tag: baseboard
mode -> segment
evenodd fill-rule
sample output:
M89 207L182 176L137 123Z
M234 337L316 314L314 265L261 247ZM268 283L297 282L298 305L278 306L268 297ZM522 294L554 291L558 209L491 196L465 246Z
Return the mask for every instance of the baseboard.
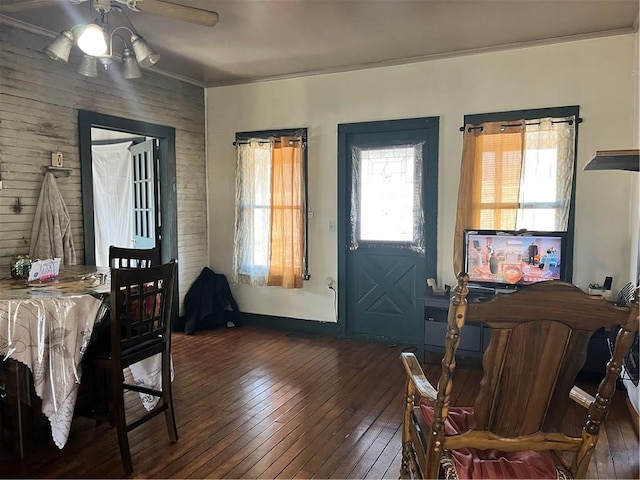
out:
M417 351L422 358L422 352L418 345L387 339L362 335L347 335L344 331L343 326L337 323L267 315L240 312L234 317L225 317L227 320L232 319L237 327L248 326L255 326L275 329L298 333L320 335L324 335L362 341L370 341L394 346L399 345L407 348L408 351ZM212 328L225 328L222 325L218 327L206 326L200 326L196 329L196 333L201 330L208 330ZM182 331L184 327L184 323L174 325L173 331ZM230 314L231 312L225 310L225 314Z
M290 331L326 335L339 337L344 336L339 325L333 322L326 322L275 316L247 313L240 313L239 320L240 326L245 325L258 326Z

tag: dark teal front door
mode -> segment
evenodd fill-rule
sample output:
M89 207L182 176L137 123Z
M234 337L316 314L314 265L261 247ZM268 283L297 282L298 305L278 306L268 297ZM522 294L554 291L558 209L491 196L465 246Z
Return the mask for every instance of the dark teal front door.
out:
M436 260L438 118L420 118L414 119L339 125L339 256L339 322L345 334L352 337L374 339L387 342L418 344L422 341L423 298L427 276L435 276Z

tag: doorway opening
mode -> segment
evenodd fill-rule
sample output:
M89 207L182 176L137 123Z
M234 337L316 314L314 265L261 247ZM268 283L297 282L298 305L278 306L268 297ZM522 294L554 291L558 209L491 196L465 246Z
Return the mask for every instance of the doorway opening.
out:
M118 247L148 249L160 244L160 205L157 200L158 194L157 174L159 161L158 154L157 139L140 136L133 136L123 132L92 128L92 164L95 242L95 262L97 266L108 266L109 249L111 245Z
M155 236L154 243L159 247L161 263L165 263L173 259L178 259L176 168L175 141L175 128L88 111L80 110L78 114L79 147L80 153L84 240L84 256L86 265L96 265L96 228L94 210L94 172L92 148L92 129L97 129L120 133L132 137L141 137L152 140L157 147L157 159L154 179L144 178L157 187L153 196L155 204L153 208L160 213L155 220L151 235ZM176 278L173 311L174 320L178 314L178 282ZM149 203L139 204L139 211L150 208Z
M153 196L159 198L159 213L157 238L162 263L177 258L177 206L176 187L175 128L82 110L79 113L79 136L83 205L84 246L85 264L96 265L95 249L96 235L94 208L94 176L92 145L92 129L106 130L129 135L156 139L158 155L156 184L158 192Z

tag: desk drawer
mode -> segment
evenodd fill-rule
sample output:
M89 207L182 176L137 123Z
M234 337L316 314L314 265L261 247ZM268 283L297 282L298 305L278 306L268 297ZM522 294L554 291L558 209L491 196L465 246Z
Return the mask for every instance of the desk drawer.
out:
M447 323L448 312L445 310L440 310L432 308L424 308L424 316L425 322L429 322L431 323L436 322Z
M463 329L460 336L460 340L458 348L459 351L463 350L475 352L482 352L481 335L482 331L482 327L477 325L471 325L467 324ZM425 337L424 341L425 345L435 346L444 348L447 328L447 324L442 322L426 320L425 323Z

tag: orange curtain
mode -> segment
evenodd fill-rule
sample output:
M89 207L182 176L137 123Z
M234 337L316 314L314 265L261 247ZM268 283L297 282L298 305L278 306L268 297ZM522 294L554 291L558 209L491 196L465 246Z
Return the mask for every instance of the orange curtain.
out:
M523 159L524 129L520 122L509 122L510 126L505 127L504 122L488 122L481 125L465 125L458 197L454 238L454 273L462 272L463 266L462 250L463 234L464 229L515 229L519 204L520 185Z
M302 145L302 139L298 137L282 137L279 144L274 145L272 164L271 203L272 212L271 220L270 261L268 279L268 286L281 286L285 288L302 288L303 280L304 242L304 215Z

